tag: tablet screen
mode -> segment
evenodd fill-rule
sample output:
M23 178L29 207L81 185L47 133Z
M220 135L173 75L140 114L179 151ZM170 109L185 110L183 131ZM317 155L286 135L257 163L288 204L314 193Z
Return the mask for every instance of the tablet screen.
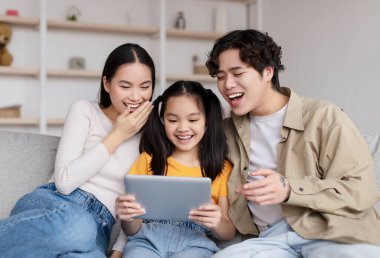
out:
M188 219L190 209L195 209L204 204L211 203L211 180L207 178L174 177L168 176L144 175L127 175L125 178L125 182L126 192L135 196L137 202L141 204L145 209L146 213L136 218L151 219L176 220L186 221Z

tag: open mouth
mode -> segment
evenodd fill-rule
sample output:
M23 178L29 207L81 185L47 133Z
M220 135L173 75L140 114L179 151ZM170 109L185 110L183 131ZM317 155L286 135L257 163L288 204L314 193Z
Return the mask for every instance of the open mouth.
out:
M182 136L178 135L176 137L181 141L186 141L190 140L193 136L193 135Z
M132 110L134 110L138 108L141 104L139 103L133 104L129 104L125 102L122 103L127 107L128 107Z
M245 93L233 93L235 94L228 95L228 97L231 101L235 101L242 98L244 94Z

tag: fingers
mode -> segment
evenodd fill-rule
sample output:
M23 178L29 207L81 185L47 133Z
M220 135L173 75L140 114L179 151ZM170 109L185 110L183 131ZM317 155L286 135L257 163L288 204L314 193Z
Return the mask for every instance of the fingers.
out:
M120 218L120 219L129 221L133 220L133 218L140 215L145 214L145 210L139 203L135 202L135 200L134 196L130 195L124 195L117 197L117 198L115 202L115 207L117 214Z

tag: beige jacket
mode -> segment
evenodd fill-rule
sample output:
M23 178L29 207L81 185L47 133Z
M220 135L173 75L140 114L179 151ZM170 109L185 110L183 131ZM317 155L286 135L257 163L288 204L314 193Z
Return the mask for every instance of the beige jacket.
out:
M285 94L290 97L284 123L281 132L283 139L277 147L278 159L278 172L286 176L291 187L291 193L287 202L282 205L284 216L292 228L301 236L308 239L324 239L347 243L354 243L365 242L380 245L380 215L373 206L380 198L376 188L373 170L373 161L370 155L368 147L358 130L342 110L327 102L298 96L290 89L282 88ZM250 137L249 115L239 117L233 115L225 120L225 129L230 149L229 158L234 164L228 185L230 207L229 216L241 234L258 235L258 231L252 220L245 198L236 194L235 189L246 182L249 163Z

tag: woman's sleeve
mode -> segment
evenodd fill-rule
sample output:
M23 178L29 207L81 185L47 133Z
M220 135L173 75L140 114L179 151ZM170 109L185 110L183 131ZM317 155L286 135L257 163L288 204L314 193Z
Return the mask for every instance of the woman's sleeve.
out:
M68 195L98 173L101 168L108 160L110 156L105 147L101 142L97 143L90 149L84 152L85 145L89 134L90 128L94 120L94 110L90 102L81 100L74 103L70 108L66 117L62 135L59 145L56 158L55 167L55 183L57 188L60 193Z

